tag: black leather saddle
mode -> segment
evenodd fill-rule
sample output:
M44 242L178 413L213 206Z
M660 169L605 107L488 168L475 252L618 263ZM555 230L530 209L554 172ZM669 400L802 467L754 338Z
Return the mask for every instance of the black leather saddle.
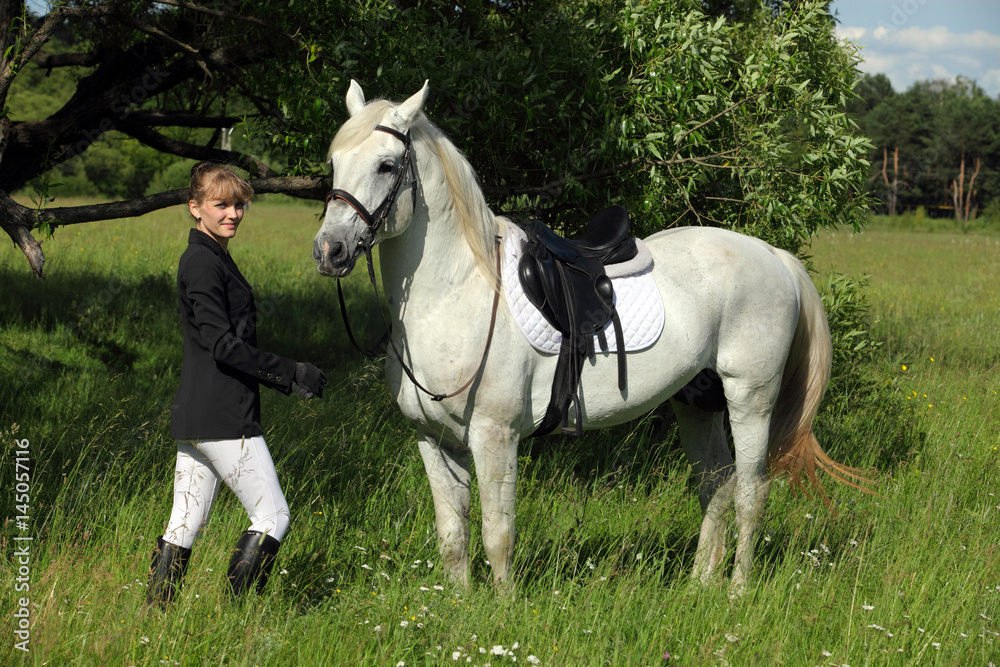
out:
M582 419L578 387L584 359L595 356L594 335L603 350L609 349L603 328L612 320L616 338L620 391L626 391L627 372L622 329L614 304L614 291L611 279L606 274L604 266L630 260L638 254L635 239L629 236L630 222L628 212L620 206L611 206L594 216L580 236L571 240L558 235L540 221L521 223L528 241L518 267L519 278L525 294L552 326L563 335L549 404L542 424L528 437L547 434L561 421L566 433L582 434ZM572 401L576 414L575 428L567 431L569 405Z

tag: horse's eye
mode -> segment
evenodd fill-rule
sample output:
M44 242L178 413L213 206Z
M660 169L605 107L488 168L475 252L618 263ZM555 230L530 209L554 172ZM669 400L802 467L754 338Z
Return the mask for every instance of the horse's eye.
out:
M394 168L393 163L388 161L380 164L378 168L378 173L383 174L387 174L392 172Z

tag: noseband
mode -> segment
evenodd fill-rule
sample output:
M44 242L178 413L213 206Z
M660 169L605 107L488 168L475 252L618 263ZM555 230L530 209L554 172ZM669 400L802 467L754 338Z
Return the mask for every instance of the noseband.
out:
M348 203L364 221L368 229L359 241L359 245L367 251L374 245L376 234L387 217L395 202L397 195L407 171L411 173L413 205L415 208L418 182L415 168L411 158L412 141L408 130L405 134L394 129L378 124L374 129L394 136L404 144L404 152L397 171L396 177L386 197L374 212L369 212L367 208L350 193L340 189L332 189L326 196L325 205L329 206L330 202L336 199L340 199Z

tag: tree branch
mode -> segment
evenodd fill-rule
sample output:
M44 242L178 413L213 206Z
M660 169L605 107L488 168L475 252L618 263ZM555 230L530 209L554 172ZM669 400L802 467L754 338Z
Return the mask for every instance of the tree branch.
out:
M53 228L96 221L136 217L170 206L186 204L188 200L187 188L163 192L137 199L97 204L68 207L47 208L36 212L16 204L30 215L33 222L40 223L47 223ZM322 201L328 189L327 179L320 177L270 177L250 179L249 183L256 194L280 193L299 198Z
M92 18L110 15L116 8L117 2L113 1L90 7L71 7L61 6L56 8L48 15L44 19L41 26L35 31L16 58L7 61L0 75L0 99L5 99L10 86L18 71L38 53L44 44L48 42L54 30L65 21L75 18Z
M98 65L104 56L101 52L79 52L77 53L69 53L41 55L35 59L35 65L41 69L51 69L59 67L90 67Z
M44 255L40 245L30 232L32 227L31 210L17 203L5 192L0 189L0 225L25 255L35 276L39 278L43 278Z
M129 119L141 124L151 126L161 126L207 128L226 128L234 126L244 121L241 117L228 117L224 116L208 117L196 113L183 111L149 110L142 110L129 113Z
M274 25L264 20L255 17L242 14L232 14L221 10L210 8L179 0L154 0L155 3L179 8L217 17L246 22L268 29L281 35L299 47L306 49L308 45L304 42L295 34L290 34L280 30L276 29Z
M155 131L147 126L132 122L128 119L118 124L118 130L161 152L198 160L209 160L232 163L244 169L257 177L266 177L274 175L274 171L261 161L247 154L201 146L173 139Z
M149 26L122 12L118 12L118 18L122 23L138 31L164 42L192 60L210 80L213 75L207 62L195 48L177 39L155 26Z
M188 189L177 189L133 200L69 207L61 207L36 210L19 204L5 192L0 189L0 226L25 255L34 274L43 279L44 255L40 244L31 234L31 229L42 224L47 224L52 229L63 226L106 220L136 217L167 207L185 204L188 199ZM329 187L328 179L321 177L270 177L253 179L248 181L256 194L280 193L303 199L322 201Z

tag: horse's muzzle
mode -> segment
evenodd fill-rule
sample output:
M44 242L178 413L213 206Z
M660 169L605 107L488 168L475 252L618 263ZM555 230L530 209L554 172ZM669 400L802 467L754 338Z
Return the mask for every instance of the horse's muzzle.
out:
M317 263L317 270L323 275L333 277L345 277L353 270L357 255L348 251L344 243L340 241L332 241L318 237L314 241L313 258Z

